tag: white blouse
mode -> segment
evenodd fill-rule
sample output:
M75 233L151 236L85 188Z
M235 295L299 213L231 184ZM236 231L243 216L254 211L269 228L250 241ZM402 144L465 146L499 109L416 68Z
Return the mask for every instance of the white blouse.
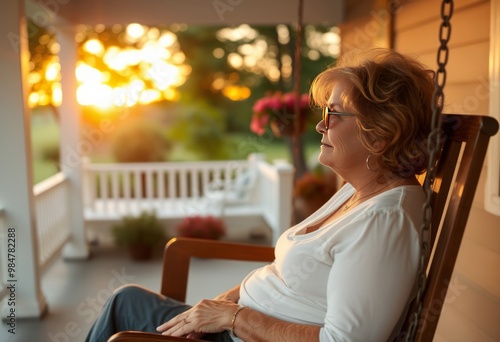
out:
M271 264L255 270L244 279L241 285L239 303L280 319L291 322L321 325L320 341L386 341L398 330L400 321L411 296L419 263L420 248L419 233L422 222L422 209L425 197L421 186L401 186L384 192L361 203L327 225L310 233L305 232L307 227L319 222L343 204L355 192L351 184L346 184L324 205L307 219L286 231L278 240L275 251L275 261Z

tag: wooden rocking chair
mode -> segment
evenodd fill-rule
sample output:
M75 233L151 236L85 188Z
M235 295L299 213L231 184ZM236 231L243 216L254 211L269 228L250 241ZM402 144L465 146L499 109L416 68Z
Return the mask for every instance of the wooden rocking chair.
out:
M433 252L429 261L426 288L422 298L423 307L414 341L432 341L436 329L463 235L486 153L489 140L498 130L498 122L493 118L488 116L443 114L442 127L444 142L436 168L436 175L433 181L431 240ZM272 261L275 253L271 247L202 240L176 238L167 243L165 250L163 262L163 275L161 293L181 301L185 301L190 257L254 261ZM119 332L108 340L114 342L149 341L188 341L187 339L140 332ZM411 312L407 316L401 337L405 336L404 329L408 329Z

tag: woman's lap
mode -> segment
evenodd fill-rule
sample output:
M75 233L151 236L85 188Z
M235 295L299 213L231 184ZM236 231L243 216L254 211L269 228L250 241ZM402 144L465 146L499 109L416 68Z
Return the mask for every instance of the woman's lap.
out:
M135 331L152 332L156 333L156 327L190 308L191 306L151 291L143 287L135 285L127 285L116 290L115 292L106 303L100 316L92 327L86 340L90 342L104 342L113 334L120 331ZM217 334L207 335L207 339L214 341L232 341L226 332L222 334Z

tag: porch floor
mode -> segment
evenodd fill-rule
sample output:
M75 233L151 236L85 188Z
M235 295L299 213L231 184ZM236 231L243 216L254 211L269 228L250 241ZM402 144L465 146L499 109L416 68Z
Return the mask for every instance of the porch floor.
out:
M42 289L48 304L48 312L40 319L17 319L15 335L8 332L9 327L3 322L0 327L0 341L7 342L79 342L83 341L93 321L100 311L102 305L116 287L129 283L135 283L156 291L160 289L161 267L161 251L151 261L143 262L132 262L126 252L110 246L102 247L91 247L91 259L84 261L65 261L61 259L56 261L42 278ZM210 298L234 286L251 270L262 265L262 263L246 262L205 260L193 259L191 263L187 302L192 304L203 298ZM265 244L270 244L269 237L259 239L243 241L252 243Z

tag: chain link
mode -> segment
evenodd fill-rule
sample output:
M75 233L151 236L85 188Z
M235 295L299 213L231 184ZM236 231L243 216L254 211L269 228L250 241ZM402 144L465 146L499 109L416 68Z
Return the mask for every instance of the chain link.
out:
M427 147L429 151L429 161L426 178L424 184L424 189L426 196L426 200L423 207L423 214L424 218L420 233L421 251L417 280L417 286L418 286L416 298L417 308L413 313L411 323L406 337L406 341L414 341L419 321L423 308L423 295L425 291L427 280L426 271L427 261L431 251L430 241L431 235L432 211L431 203L433 190L432 187L436 172L435 166L437 158L441 148L441 114L444 103L444 88L446 81L446 65L448 61L449 53L448 45L451 34L451 24L450 20L453 13L453 0L443 0L441 6L441 15L442 21L439 31L439 37L440 45L438 49L437 58L438 69L435 75L435 91L433 95L432 106L432 121L431 132L428 137L427 143Z

